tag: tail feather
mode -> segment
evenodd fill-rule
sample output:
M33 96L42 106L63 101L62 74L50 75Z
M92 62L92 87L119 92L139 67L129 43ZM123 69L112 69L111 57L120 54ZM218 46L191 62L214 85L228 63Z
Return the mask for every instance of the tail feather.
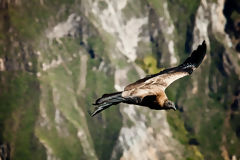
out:
M105 94L100 98L96 100L95 104L92 105L99 105L97 106L96 106L94 111L91 113L90 114L92 117L98 113L110 107L110 106L118 104L124 101L126 99L121 96L121 93L123 92L118 92L110 94Z
M97 99L94 105L98 105L103 103L106 102L113 100L114 101L116 99L121 99L122 95L121 97L122 92L117 92L109 94L104 94L101 98Z
M95 116L95 115L103 110L107 109L108 108L112 105L114 104L112 103L105 103L100 105L94 108L96 109L91 113L90 114L91 117Z

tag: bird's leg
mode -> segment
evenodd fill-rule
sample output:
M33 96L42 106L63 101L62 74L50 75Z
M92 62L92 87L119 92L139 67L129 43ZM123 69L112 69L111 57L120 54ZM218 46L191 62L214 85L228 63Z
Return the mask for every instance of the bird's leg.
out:
M176 109L175 105L172 101L168 100L167 99L164 103L164 108L169 109L174 109L172 110L176 111Z

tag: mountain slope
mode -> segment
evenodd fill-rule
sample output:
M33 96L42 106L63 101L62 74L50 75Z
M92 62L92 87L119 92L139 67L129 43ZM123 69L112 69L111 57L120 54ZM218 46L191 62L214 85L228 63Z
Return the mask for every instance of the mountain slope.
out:
M234 25L230 19L237 21L238 12L234 11L234 7L222 0L213 1L181 0L177 2L170 0L144 0L136 1L132 0L116 1L102 0L98 1L86 0L72 0L36 1L17 0L15 1L0 1L0 90L0 143L9 143L11 148L11 158L16 159L78 159L202 159L232 159L240 157L238 147L240 142L239 137L239 96L240 62L236 39L229 28L225 30L225 24ZM104 93L122 90L125 85L149 74L155 73L166 67L172 67L183 61L204 39L208 46L207 55L202 64L190 77L186 77L172 84L167 90L168 97L176 103L179 111L154 111L136 106L128 105L118 105L107 110L92 119L87 112L92 109L91 103ZM228 12L223 13L224 6Z

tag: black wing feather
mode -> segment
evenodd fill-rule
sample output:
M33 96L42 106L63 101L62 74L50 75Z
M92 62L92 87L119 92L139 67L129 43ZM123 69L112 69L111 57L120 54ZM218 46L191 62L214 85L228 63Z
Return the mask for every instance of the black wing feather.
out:
M193 65L196 68L200 65L205 56L206 52L206 45L205 41L203 41L201 46L200 44L197 49L192 52L191 56L186 59L181 65L178 66L180 67L184 67L189 65Z

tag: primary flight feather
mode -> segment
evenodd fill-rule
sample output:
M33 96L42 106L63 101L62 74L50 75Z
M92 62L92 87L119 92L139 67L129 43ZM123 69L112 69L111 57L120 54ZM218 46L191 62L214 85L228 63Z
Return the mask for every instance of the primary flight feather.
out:
M166 110L171 109L176 110L174 103L168 99L165 93L165 89L172 83L178 79L191 74L202 62L206 53L206 44L204 40L201 45L199 45L197 49L192 52L191 56L186 59L183 63L176 67L166 69L158 73L152 75L146 76L146 77L126 86L122 92L118 92L109 94L104 94L101 98L97 99L94 105L96 105L95 110L90 115L93 116L107 108L114 105L121 103L133 104L148 107L151 109L160 110Z

